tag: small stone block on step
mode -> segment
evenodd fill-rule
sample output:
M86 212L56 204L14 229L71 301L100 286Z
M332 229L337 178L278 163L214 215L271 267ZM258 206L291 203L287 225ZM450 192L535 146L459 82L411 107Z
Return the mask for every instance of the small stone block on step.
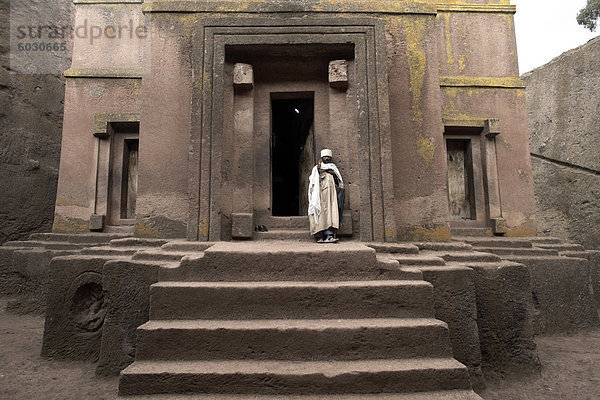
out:
M348 68L346 60L334 60L329 63L329 83L332 88L344 89L348 89Z
M97 214L92 214L90 217L89 227L90 231L95 232L102 232L104 228L105 220L105 215Z
M507 232L508 230L507 224L505 219L503 218L491 218L492 230L493 234L502 234Z
M252 238L253 232L253 213L232 213L232 237L235 239L248 239Z
M238 89L253 89L253 69L252 65L244 63L235 63L234 68L233 79L234 87Z

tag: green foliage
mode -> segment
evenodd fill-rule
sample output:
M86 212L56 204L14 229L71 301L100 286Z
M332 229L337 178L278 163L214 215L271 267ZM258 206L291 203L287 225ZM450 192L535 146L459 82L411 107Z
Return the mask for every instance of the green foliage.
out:
M600 0L588 0L586 7L581 10L580 11L577 17L577 22L585 27L591 31L595 31L597 24L599 18L600 20Z

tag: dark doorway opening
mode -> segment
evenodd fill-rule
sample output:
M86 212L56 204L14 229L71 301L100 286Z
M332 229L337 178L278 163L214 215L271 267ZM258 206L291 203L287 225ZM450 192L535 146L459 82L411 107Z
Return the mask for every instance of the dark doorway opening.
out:
M476 219L475 208L474 190L473 169L473 164L471 146L471 141L466 139L446 139L448 171L448 185L451 220L463 220Z
M271 102L272 119L271 146L272 172L272 216L297 216L306 214L307 202L307 186L310 170L315 163L314 136L313 126L314 112L314 93L272 93Z

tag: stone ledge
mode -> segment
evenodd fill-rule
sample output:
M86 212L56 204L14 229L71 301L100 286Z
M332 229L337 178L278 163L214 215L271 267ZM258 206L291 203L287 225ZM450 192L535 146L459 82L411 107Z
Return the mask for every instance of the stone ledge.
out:
M95 68L77 67L73 67L66 70L63 74L65 78L97 78L120 79L142 79L142 68Z
M526 82L518 77L481 77L459 76L440 76L440 87L472 87L495 88L526 89Z
M437 13L433 5L403 1L391 1L387 0L379 1L333 0L326 1L320 0L280 1L275 0L269 1L248 0L240 1L210 0L206 1L196 0L173 0L169 1L159 0L145 1L142 8L144 13L160 12L165 13L173 12L224 13L343 13L368 13L391 14L425 14L436 15Z
M436 8L438 12L450 12L473 13L501 13L516 14L516 5L500 4L474 4L466 3L460 4L439 2L441 3L434 3Z
M144 0L74 0L72 4L84 4L88 5L97 4L142 4Z

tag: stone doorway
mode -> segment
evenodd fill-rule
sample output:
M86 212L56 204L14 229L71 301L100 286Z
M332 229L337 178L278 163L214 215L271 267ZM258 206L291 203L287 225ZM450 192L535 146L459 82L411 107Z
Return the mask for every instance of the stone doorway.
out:
M271 142L272 216L297 216L306 215L308 206L307 201L308 177L315 162L314 117L314 92L301 92L297 93L271 93Z

